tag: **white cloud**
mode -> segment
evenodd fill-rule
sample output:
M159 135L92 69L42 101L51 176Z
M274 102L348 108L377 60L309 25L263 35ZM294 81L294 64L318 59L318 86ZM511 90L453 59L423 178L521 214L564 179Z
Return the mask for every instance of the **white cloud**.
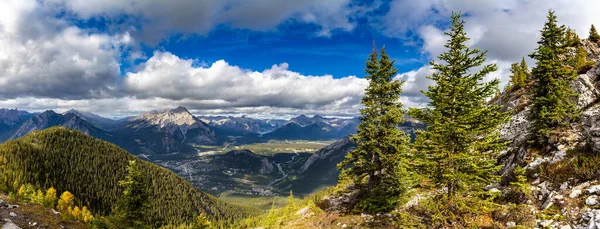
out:
M89 33L74 26L66 26L65 22L54 18L36 1L14 1L10 0L0 2L0 89L0 98L12 98L22 96L32 96L62 98L86 98L108 96L107 93L115 87L119 76L119 47L131 40L126 34L115 36Z
M115 21L124 15L129 15L130 20L124 21L122 25L147 42L154 43L175 33L204 35L219 25L226 25L237 28L265 31L274 29L279 25L287 21L293 21L314 24L320 28L316 35L321 36L330 36L333 30L352 31L356 25L355 19L378 6L378 0L371 6L360 6L352 4L351 0L316 0L294 1L266 0L251 1L241 0L207 0L190 2L186 0L174 0L170 1L156 0L123 0L119 1L107 0L55 0L62 2L65 8L79 18L85 19L100 17Z
M223 60L216 61L209 67L196 66L193 60L185 60L167 52L155 52L153 57L143 64L137 72L127 73L124 80L124 87L127 92L139 98L166 98L176 100L191 99L198 105L209 109L235 107L254 107L263 106L307 109L326 108L336 110L355 107L359 101L367 84L366 80L352 76L336 79L329 75L321 76L304 76L299 73L288 70L288 63L273 66L261 72L242 69L236 66L232 66Z
M466 22L465 30L471 39L468 43L470 47L488 51L488 60L485 64L496 63L500 70L487 76L485 80L496 78L501 79L501 89L508 82L510 63L520 61L522 57L526 57L532 66L534 61L528 59L527 55L533 52L536 47L540 36L539 31L543 26L549 9L555 10L559 22L573 28L582 38L586 38L591 24L600 25L600 14L596 13L600 6L600 1L594 0L517 0L495 1L465 0L424 0L420 1L394 0L390 5L390 11L376 21L381 24L375 26L383 29L383 33L389 36L403 39L407 36L416 35L422 42L421 50L431 59L437 59L438 55L447 50L443 46L448 38L442 31L447 31L448 21L452 11L461 11ZM411 84L410 79L415 78L426 77L428 67L424 66L418 70L402 74L408 80L409 90L405 90L406 94L412 91L426 90L428 84L423 82ZM418 101L426 100L425 98L417 99L417 95L411 95Z
M243 69L221 60L213 63L198 63L194 60L184 59L165 51L154 52L149 59L124 76L118 71L122 63L148 58L136 46L140 39L157 42L174 33L189 34L206 34L221 25L250 30L269 31L284 23L292 21L317 25L317 36L330 36L334 30L351 31L357 26L357 19L363 19L381 4L379 0L369 5L361 5L351 0L318 0L296 1L261 0L256 1L234 0L210 0L191 2L184 0L163 1L155 0L126 0L118 1L96 0L4 0L0 4L0 107L14 107L38 110L52 109L65 110L73 108L91 111L106 115L132 115L145 111L182 105L199 114L247 113L256 116L283 116L300 113L345 116L357 115L367 81L353 76L336 79L331 76L308 76L290 70L287 64L283 63L261 71ZM421 51L431 59L445 51L447 20L452 10L464 12L471 47L489 50L487 63L496 63L500 69L485 79L500 78L503 82L502 87L508 80L510 62L516 62L534 50L548 9L555 9L559 21L575 29L582 37L586 37L590 24L600 25L600 0L517 0L495 1L465 0L394 0L389 5L390 12L382 16L370 16L369 25L378 33L393 37L417 36L422 42ZM428 101L420 92L433 83L425 77L433 71L426 65L415 70L400 74L396 78L406 80L402 102L408 107L423 107ZM73 21L101 17L109 25L106 33L74 26Z

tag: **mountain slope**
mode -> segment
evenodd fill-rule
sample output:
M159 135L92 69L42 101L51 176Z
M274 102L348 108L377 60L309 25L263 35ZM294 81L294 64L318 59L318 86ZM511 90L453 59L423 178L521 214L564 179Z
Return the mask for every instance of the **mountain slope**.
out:
M16 128L34 115L25 111L21 111L14 109L8 109L2 108L0 111L0 142L5 141L14 130Z
M201 116L200 119L205 122L211 127L217 129L225 130L233 132L244 133L264 133L272 131L284 124L287 121L281 120L267 120L250 118L246 116L237 117L229 116Z
M126 119L115 120L113 119L103 117L90 112L86 112L72 109L64 113L64 115L69 114L74 114L78 116L82 119L99 128L107 131L116 128L125 123Z
M356 143L352 142L349 137L345 137L321 149L309 157L299 170L299 172L293 180L285 181L277 185L280 187L289 187L294 190L294 193L303 194L309 194L320 188L334 185L338 182L339 172L336 165L343 160L347 153L356 147Z
M138 159L115 145L93 138L80 132L61 127L55 127L40 131L35 131L19 139L6 142L0 146L0 155L5 163L1 167L0 187L10 187L15 183L31 183L42 188L55 187L60 192L67 190L71 192L81 200L83 204L89 206L95 213L106 214L110 211L123 191L118 184L119 180L123 180L126 174L126 167L129 160L137 160L149 186L150 196L150 213L152 220L155 224L191 222L199 213L206 212L212 219L229 220L237 219L249 214L246 209L230 205L198 190L186 181L170 171L148 162Z
M206 123L195 117L184 107L179 107L175 109L160 111L153 111L128 119L127 124L112 132L121 137L115 143L136 154L162 154L182 152L193 152L194 150L189 144L201 144L205 145L216 144L215 134Z
M8 136L8 139L15 139L23 136L35 130L41 130L55 126L61 126L80 131L88 135L105 140L111 140L110 134L89 123L77 115L72 113L68 113L64 115L58 114L51 110L49 110L35 116L27 120L20 125Z
M311 118L301 114L300 116L293 118L287 123L279 128L270 133L264 134L264 137L268 139L304 140L325 140L338 139L354 133L357 131L357 127L360 122L360 120L356 118L351 119L327 118L317 115Z
M354 149L356 147L356 143L350 140L351 139L347 136L321 149L309 157L299 170L298 175L297 173L295 179L282 182L277 186L281 188L291 185L291 189L293 189L295 193L304 194L312 193L314 191L322 187L335 185L338 182L339 172L336 165L343 160L347 153ZM407 116L404 123L400 124L398 128L408 134L414 140L416 130L421 130L425 128L424 124L413 119Z

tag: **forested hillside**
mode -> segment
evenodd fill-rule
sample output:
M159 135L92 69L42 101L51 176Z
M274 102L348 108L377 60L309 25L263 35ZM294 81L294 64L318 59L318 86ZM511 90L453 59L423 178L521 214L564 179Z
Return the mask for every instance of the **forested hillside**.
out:
M136 160L149 188L149 216L154 225L160 225L168 223L177 224L193 221L200 213L205 213L212 219L222 222L231 221L251 214L247 209L228 204L200 191L193 187L186 181L170 171L148 162L140 160L118 147L110 143L95 139L80 132L61 127L55 127L41 131L35 131L17 140L12 140L0 145L0 190L13 191L21 184L32 184L43 189L55 187L59 193L68 190L78 197L82 204L88 206L95 214L107 216L123 192L123 188L119 186L119 181L124 179L127 174L126 168L130 160Z

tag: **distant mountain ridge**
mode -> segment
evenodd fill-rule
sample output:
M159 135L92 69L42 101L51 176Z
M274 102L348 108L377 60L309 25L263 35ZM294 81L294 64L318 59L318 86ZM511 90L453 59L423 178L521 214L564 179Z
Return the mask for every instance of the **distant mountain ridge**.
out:
M216 128L224 130L235 131L242 133L264 133L272 131L280 127L287 122L286 120L270 119L257 119L248 117L244 115L240 117L228 116L199 116L199 118L205 122L213 128Z
M118 127L118 126L123 124L127 119L127 118L123 119L119 119L117 120L103 117L99 115L89 112L81 111L73 109L72 109L68 111L63 114L74 114L78 116L82 119L86 121L95 126L104 130L111 130Z
M112 142L135 154L160 154L189 153L196 152L195 145L249 144L274 140L337 140L357 132L357 127L360 122L359 118L333 118L317 115L310 117L306 115L299 115L289 120L273 119L259 119L246 116L195 116L184 107L178 107L174 109L147 112L133 117L117 120L106 118L89 112L74 110L70 110L62 114L50 110L35 115L24 111L0 109L0 142L21 137L34 130L40 130L55 126L62 126L78 130L91 136ZM413 130L422 128L420 124L407 117L407 122L401 125L409 134L414 135Z
M25 121L33 116L34 115L30 113L25 111L21 111L16 109L11 109L1 108L0 111L0 124L4 124L8 126L11 126L18 125Z
M352 134L356 133L358 125L361 121L357 118L346 119L340 118L326 118L322 116L316 115L312 117L309 117L305 115L301 115L291 119L281 127L271 132L264 135L264 137L268 139L305 140L324 140L339 139Z
M29 119L34 115L26 111L22 111L15 109L10 109L2 108L0 111L0 142L7 140L9 136L14 130L16 128L24 122Z
M9 135L8 139L16 139L36 130L41 130L56 126L61 126L80 131L81 132L94 137L106 140L110 140L110 135L103 130L91 124L83 119L79 116L73 113L59 114L51 110L49 110L32 117L21 124Z

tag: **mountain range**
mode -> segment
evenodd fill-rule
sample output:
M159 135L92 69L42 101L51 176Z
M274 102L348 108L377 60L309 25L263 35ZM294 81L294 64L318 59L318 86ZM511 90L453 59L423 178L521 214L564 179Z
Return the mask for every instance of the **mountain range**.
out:
M257 119L244 116L239 117L227 116L202 116L196 117L183 107L179 108L148 112L137 116L116 120L102 117L93 113L75 110L70 110L61 114L50 110L40 113L30 113L18 110L0 109L0 142L21 137L34 130L41 130L55 126L62 126L77 130L94 137L114 143L135 154L160 154L189 153L196 152L194 147L199 145L246 144L276 140L336 140L355 133L360 120L356 118L347 119L341 118L328 118L316 115L312 117L301 115L288 120L274 119Z
M24 122L29 119L33 116L33 114L15 109L8 109L2 108L0 111L0 142L5 141L14 130L15 129Z

